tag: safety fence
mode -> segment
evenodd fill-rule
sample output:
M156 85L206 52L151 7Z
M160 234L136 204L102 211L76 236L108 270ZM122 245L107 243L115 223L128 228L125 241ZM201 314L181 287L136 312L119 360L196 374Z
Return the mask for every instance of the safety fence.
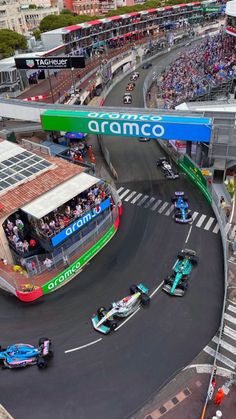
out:
M224 267L224 294L219 332L219 337L215 354L212 366L212 370L205 402L203 407L201 419L204 419L208 403L213 395L213 391L212 382L217 370L217 361L221 346L221 338L223 333L224 323L224 317L228 292L228 265L229 243L227 239L227 230L228 218L225 210L220 206L219 196L214 187L211 181L207 182L202 174L201 169L189 156L183 156L174 149L170 143L157 140L157 142L176 164L186 173L189 178L201 191L211 206L215 214L220 230L222 240Z

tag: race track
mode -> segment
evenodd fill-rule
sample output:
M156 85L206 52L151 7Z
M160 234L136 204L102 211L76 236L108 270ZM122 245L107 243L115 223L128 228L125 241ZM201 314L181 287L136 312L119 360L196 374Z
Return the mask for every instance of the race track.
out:
M123 202L124 211L119 231L109 244L91 262L78 277L54 293L34 303L25 305L13 297L0 293L1 339L2 346L16 342L36 343L41 335L52 338L55 355L50 367L42 372L35 367L18 370L2 370L1 403L16 419L28 417L34 419L123 419L129 417L156 391L163 385L180 369L189 363L210 340L219 326L223 293L223 272L222 251L220 235L196 226L177 225L171 218L145 207ZM140 143L137 139L105 138L114 165L119 174L117 189L122 187L169 202L175 190L184 190L188 196L191 210L213 217L212 211L198 190L183 175L175 182L166 180L155 164L156 159L163 154L156 142ZM142 281L152 292L156 291L148 308L142 308L116 332L109 336L103 336L94 331L90 322L91 315L99 305L108 306L112 302L126 295L130 285ZM178 251L185 247L195 249L199 256L199 265L195 268L191 277L188 291L184 298L172 298L158 289L164 277L169 273L175 261ZM123 91L130 77L126 78L114 88L107 101L106 105L121 106ZM133 106L142 106L142 84L147 71L141 70L134 94ZM163 68L171 57L166 56L156 60ZM66 350L83 347L75 351L66 353ZM85 346L96 341L93 345Z

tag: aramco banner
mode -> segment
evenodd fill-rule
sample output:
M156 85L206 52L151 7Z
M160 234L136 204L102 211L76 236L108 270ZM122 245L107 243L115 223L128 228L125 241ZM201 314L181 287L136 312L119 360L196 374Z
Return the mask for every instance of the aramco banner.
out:
M87 212L82 216L76 220L76 221L69 225L65 228L59 233L53 237L52 237L51 241L53 246L56 246L66 239L74 233L81 229L84 225L88 223L97 216L108 208L109 208L110 204L110 200L109 198L103 201L102 201L100 205L98 205L90 211Z
M76 111L58 110L47 110L41 116L42 126L44 130L53 131L81 132L114 136L140 137L155 138L166 140L174 139L178 140L198 142L210 142L211 134L212 122L210 118L192 117L169 115L165 116L155 115L127 113L116 113Z

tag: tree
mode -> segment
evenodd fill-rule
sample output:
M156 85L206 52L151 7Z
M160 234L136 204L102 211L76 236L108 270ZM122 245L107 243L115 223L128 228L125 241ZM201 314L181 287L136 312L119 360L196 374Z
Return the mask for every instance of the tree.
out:
M13 31L8 29L3 29L1 30L0 31L0 55L4 58L5 58L15 54L15 50L21 49L22 50L27 49L27 42L25 37L24 36Z
M37 9L37 5L33 4L30 4L29 7L29 9Z
M41 33L39 29L37 29L33 31L33 35L37 41L41 39Z
M62 14L68 14L73 15L73 12L70 10L65 8L59 13Z

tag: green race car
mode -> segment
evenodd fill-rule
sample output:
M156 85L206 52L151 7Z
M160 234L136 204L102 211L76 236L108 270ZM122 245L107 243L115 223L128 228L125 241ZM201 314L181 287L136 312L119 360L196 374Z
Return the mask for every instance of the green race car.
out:
M188 249L183 249L178 255L177 261L175 263L172 269L172 274L168 276L164 280L164 284L162 289L166 292L171 295L178 296L184 296L185 293L188 287L188 282L192 270L194 265L198 264L198 258L195 251Z

